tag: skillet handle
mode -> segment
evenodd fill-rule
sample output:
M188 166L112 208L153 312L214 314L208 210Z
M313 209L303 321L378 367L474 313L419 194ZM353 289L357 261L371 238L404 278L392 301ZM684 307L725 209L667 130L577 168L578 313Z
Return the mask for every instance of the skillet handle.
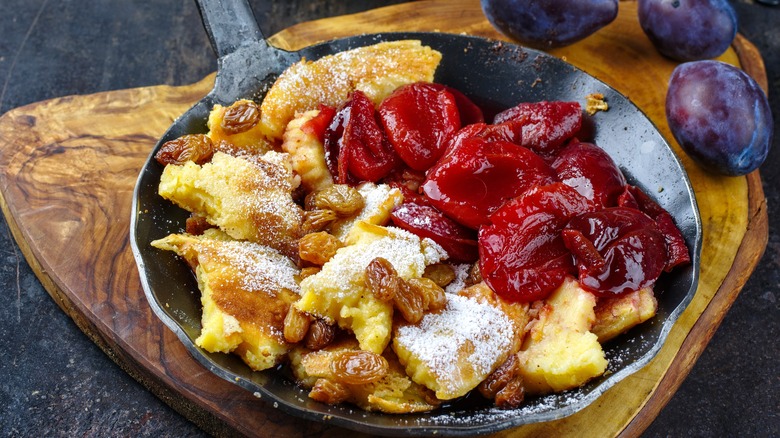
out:
M259 42L267 46L263 35L258 25L251 8L247 0L196 0L204 26L212 46L219 59L234 52L242 45Z
M204 104L210 106L216 103L228 105L240 98L255 98L288 66L301 58L297 53L284 51L271 46L266 42L258 26L248 0L196 0L206 30L212 45L218 57L217 72L214 88L207 97L208 101Z

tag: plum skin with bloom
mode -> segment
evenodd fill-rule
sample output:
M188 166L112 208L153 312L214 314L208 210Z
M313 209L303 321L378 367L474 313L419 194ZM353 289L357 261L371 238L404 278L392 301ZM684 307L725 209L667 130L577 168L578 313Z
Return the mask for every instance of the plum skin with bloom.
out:
M684 63L677 66L671 76L667 93L665 107L668 124L675 138L685 152L693 159L706 168L717 173L733 176L745 175L756 169L765 161L771 145L773 132L773 119L766 95L754 79L738 68L722 62L706 60Z
M638 18L641 27L658 51L663 55L678 61L691 61L715 58L726 51L736 35L738 25L735 11L726 0L638 0Z
M585 38L610 23L616 18L618 10L618 0L579 0L574 2L567 0L481 0L482 10L491 24L501 32L526 44L539 48L545 49L565 46Z

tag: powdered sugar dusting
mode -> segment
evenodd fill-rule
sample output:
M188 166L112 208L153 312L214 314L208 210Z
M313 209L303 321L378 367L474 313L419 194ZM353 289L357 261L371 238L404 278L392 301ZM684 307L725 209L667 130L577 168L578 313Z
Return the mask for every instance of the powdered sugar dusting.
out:
M364 200L364 207L354 221L368 219L372 216L377 214L386 203L386 208L391 209L401 202L400 190L393 188L386 184L374 184L369 182L361 184L357 188Z
M232 156L221 152L216 152L210 162L200 166L190 161L182 166L170 165L164 169L158 192L187 210L202 215L211 223L218 226L234 239L257 242L282 250L287 249L297 233L302 216L302 210L293 200L291 194L293 183L291 167L287 165L288 155L273 152L252 160Z
M425 237L422 241L423 254L425 261L426 265L437 263L448 258L448 255L444 249L437 243L431 239Z
M296 267L289 259L272 249L255 243L235 241L221 241L212 246L216 249L217 255L226 266L222 269L237 270L241 288L250 292L261 292L271 295L275 295L277 291L283 288L300 294L300 289L294 277L298 271ZM232 278L232 275L228 275L224 278Z
M622 343L620 348L613 348L605 349L605 354L608 360L608 364L607 373L611 373L616 372L623 368L627 365L635 361L637 357L645 353L650 344L647 342L642 334L635 333L633 336L627 337ZM651 325L653 321L649 321L644 324Z
M452 266L455 274L455 279L449 284L445 287L445 292L449 294L456 294L462 290L466 288L466 279L468 278L470 269L472 264L464 263L462 264L457 264Z
M301 286L304 292L310 289L316 289L321 285L327 285L327 289L337 290L338 299L342 299L363 282L365 270L368 265L374 258L381 257L387 259L396 270L399 276L406 279L422 276L426 266L431 257L422 252L433 243L424 246L419 237L403 230L392 228L381 228L387 231L388 235L368 242L364 241L339 249L335 255L325 264L320 272L303 280Z
M472 367L475 374L485 375L491 372L499 358L509 350L512 337L512 323L502 311L490 305L470 298L457 295L449 295L446 309L441 312L427 314L419 324L400 327L396 339L398 343L430 368L439 379L446 381L460 374L458 367L464 365ZM469 356L462 357L465 350Z
M376 104L382 100L386 94L403 84L421 81L432 81L434 71L441 58L441 54L428 47L421 45L419 41L393 41L358 48L323 57L314 62L303 60L289 67L279 78L266 96L261 106L261 116L263 124L272 138L281 138L284 127L293 117L294 113L316 108L320 104L337 107L347 99L348 94L356 89L363 91Z
M269 152L262 157L252 160L247 160L257 168L251 172L248 167L242 174L242 179L237 182L242 192L234 193L233 197L227 197L222 201L230 203L233 198L239 205L236 210L256 227L256 235L249 237L253 240L282 248L284 247L277 242L289 240L301 219L301 211L293 201L290 194L294 187L293 173L291 167L288 154Z
M444 413L427 418L433 424L444 426L476 426L482 424L493 424L534 415L542 415L574 405L584 399L584 393L578 389L534 398L522 406L514 409L503 409L492 406L464 415L455 415ZM550 419L559 418L561 415L555 415Z

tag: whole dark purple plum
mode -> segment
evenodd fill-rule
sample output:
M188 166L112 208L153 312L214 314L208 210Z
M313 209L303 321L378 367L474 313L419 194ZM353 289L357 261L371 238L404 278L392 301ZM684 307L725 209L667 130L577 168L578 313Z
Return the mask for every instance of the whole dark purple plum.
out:
M734 10L726 0L638 0L638 16L641 27L658 51L665 56L680 61L689 61L715 58L726 51L736 35L737 27L737 18Z
M706 60L683 63L676 67L670 79L665 108L669 126L676 140L690 157L711 171L732 176L744 175L758 168L766 158L772 141L773 129L773 119L766 95L756 82L742 70L722 62Z
M565 0L481 0L481 5L484 13L493 26L503 33L527 45L545 49L564 46L585 38L611 22L616 18L618 10L618 0L579 0L575 1Z

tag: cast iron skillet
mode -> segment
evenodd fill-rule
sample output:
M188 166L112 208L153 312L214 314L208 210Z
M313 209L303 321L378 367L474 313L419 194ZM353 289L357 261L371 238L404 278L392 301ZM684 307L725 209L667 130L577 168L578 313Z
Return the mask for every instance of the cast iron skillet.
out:
M696 290L701 247L701 224L694 194L684 169L653 123L620 93L571 65L543 53L507 43L467 36L436 33L393 33L356 36L315 45L293 53L270 47L264 40L246 0L220 1L198 0L203 21L219 60L214 90L174 122L156 146L140 173L135 190L131 227L131 243L147 299L154 312L175 333L193 356L211 372L254 393L257 397L289 414L369 433L389 435L468 435L493 432L530 423L559 419L584 408L617 382L646 365L658 352L672 326L692 298ZM241 97L261 100L277 76L288 66L303 57L311 60L344 50L388 40L418 39L444 54L434 80L462 91L484 108L503 109L524 101L560 100L584 102L585 94L602 92L611 108L584 119L591 139L610 154L632 184L638 185L670 212L681 229L692 254L693 264L662 276L656 287L659 304L658 314L654 318L604 346L610 364L606 375L567 393L529 399L523 408L510 411L497 410L474 395L429 414L390 415L366 412L350 406L328 406L308 399L305 391L296 387L282 369L254 373L234 355L208 353L193 344L200 331L201 309L197 285L188 266L170 252L156 250L148 244L173 232L182 232L187 213L157 195L157 186L163 168L152 157L163 143L187 133L205 133L208 111L215 103L228 104Z

